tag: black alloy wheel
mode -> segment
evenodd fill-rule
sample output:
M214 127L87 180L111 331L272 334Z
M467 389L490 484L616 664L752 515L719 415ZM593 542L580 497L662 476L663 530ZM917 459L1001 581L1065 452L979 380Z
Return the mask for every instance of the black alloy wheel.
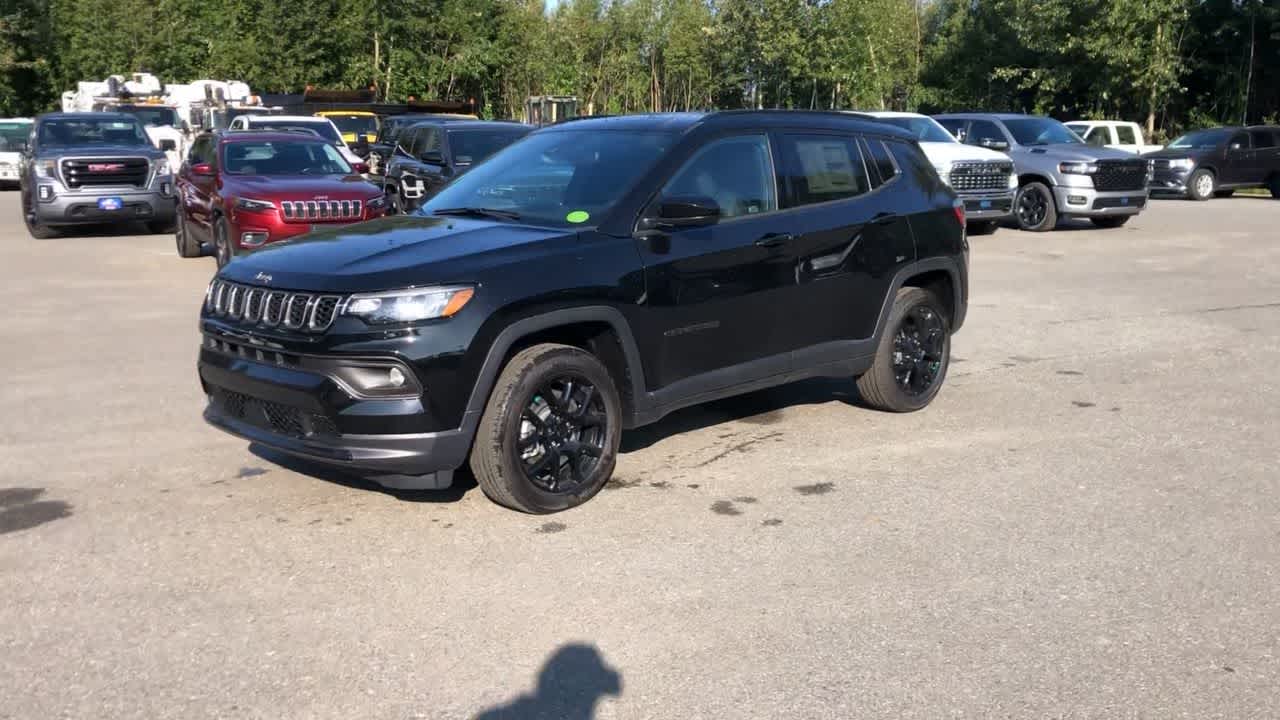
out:
M548 379L536 390L525 405L521 418L520 436L515 443L524 475L534 486L548 493L561 494L578 492L584 489L603 455L609 427L602 394L584 376L566 375Z
M920 397L928 394L939 380L945 356L947 332L942 316L926 303L912 306L900 323L894 337L893 369L896 382L904 394L913 397Z
M1057 218L1053 200L1050 190L1041 183L1029 183L1020 190L1015 200L1015 213L1020 229L1038 232L1052 230L1056 223Z

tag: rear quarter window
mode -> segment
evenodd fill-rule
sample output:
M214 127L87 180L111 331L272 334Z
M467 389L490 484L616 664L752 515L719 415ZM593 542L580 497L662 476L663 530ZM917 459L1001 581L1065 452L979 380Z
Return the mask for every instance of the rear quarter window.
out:
M895 140L885 140L885 145L889 150L901 171L916 186L928 189L932 189L942 182L923 153L917 145Z

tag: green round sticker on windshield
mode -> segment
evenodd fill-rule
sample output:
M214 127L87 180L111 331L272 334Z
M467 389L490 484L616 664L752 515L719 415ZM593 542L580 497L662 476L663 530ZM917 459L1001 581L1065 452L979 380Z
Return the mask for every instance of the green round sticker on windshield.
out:
M574 223L582 223L587 221L590 217L588 213L584 211L579 210L577 211L573 211L567 214L565 218L567 222Z

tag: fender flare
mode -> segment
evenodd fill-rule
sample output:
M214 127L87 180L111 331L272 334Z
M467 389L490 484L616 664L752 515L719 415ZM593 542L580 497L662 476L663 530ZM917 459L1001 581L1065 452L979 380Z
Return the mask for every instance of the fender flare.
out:
M899 270L893 277L883 303L871 341L871 349L877 347L887 324L897 292L904 286L910 277L933 271L945 271L950 278L953 292L953 301L954 316L951 329L952 333L956 332L963 324L967 310L967 301L957 260L947 257L933 257L916 261Z
M636 408L647 406L647 396L640 353L629 324L620 311L613 307L593 305L553 310L521 319L504 328L491 343L476 379L463 416L463 429L471 433L477 427L508 352L521 339L540 331L586 322L603 322L609 325L619 338L630 381L631 394Z

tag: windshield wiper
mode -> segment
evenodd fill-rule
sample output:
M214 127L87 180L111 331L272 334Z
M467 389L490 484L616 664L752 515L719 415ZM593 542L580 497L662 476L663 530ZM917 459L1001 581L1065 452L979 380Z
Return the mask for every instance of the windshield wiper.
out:
M521 216L516 212L501 209L478 207L459 207L457 208L443 208L432 211L433 215L471 216L484 217L490 217L511 220L519 220Z

